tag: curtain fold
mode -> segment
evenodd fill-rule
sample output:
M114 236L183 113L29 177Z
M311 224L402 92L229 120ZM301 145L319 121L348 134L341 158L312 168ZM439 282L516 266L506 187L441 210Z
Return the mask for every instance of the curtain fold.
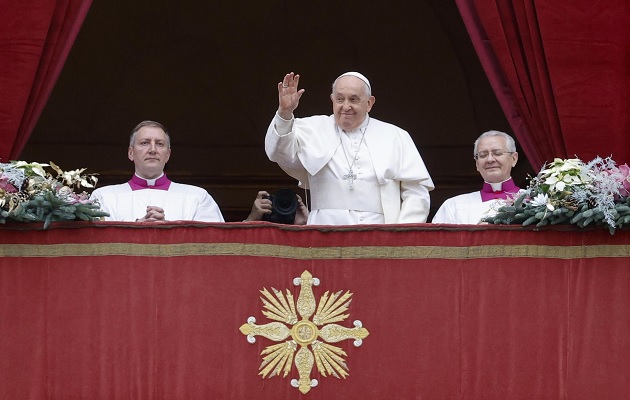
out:
M534 169L557 157L579 157L588 161L598 155L603 157L611 155L620 163L627 162L630 157L629 135L630 129L628 93L630 79L627 64L630 45L630 24L626 23L630 6L627 1L615 0L602 7L583 0L568 3L555 1L548 2L495 0L456 0L461 14L483 67L515 135Z
M0 161L5 162L19 157L48 99L91 4L91 0L62 0L58 1L40 0L24 0L19 2L3 1L1 6L0 21L0 92L4 94L0 100Z

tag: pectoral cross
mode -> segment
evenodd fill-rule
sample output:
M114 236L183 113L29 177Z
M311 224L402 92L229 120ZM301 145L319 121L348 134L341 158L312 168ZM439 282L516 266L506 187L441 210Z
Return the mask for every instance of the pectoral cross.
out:
M348 180L348 186L350 190L353 190L354 188L354 179L358 178L357 177L357 175L353 173L352 169L350 169L348 174L343 175L342 177L344 180Z

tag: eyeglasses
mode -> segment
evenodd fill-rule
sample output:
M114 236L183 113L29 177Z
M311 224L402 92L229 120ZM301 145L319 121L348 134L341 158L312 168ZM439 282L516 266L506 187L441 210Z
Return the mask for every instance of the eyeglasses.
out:
M505 151L501 150L492 150L491 152L485 151L480 152L474 155L474 159L477 160L483 160L487 158L491 153L493 157L494 158L498 158L504 155L505 154L513 154L514 152Z

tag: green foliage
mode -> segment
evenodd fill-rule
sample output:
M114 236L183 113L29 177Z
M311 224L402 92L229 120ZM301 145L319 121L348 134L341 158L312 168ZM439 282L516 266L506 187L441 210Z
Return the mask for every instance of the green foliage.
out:
M617 167L613 160L597 158L586 165L577 159L565 160L558 159L542 169L538 175L530 180L530 184L526 190L520 192L518 198L498 209L495 215L484 218L482 221L493 224L517 224L540 227L548 225L571 224L581 228L589 226L606 226L612 235L616 229L630 225L630 200L628 189L630 182L628 165Z
M99 203L91 200L86 192L76 193L73 188L92 187L96 184L97 180L94 175L81 175L83 170L64 172L51 162L52 169L57 173L56 177L44 170L49 164L29 163L19 161L6 164L0 163L0 223L4 224L8 221L29 222L43 222L44 229L48 228L51 222L79 220L90 221L98 220L109 215L105 212L101 211Z
M21 203L12 211L3 210L0 214L0 223L4 223L8 220L23 222L44 222L44 229L48 228L51 222L60 221L71 221L77 219L87 221L99 220L108 214L100 210L100 206L94 203L82 204L68 204L56 197L50 192L46 192L45 194L37 196L30 200Z
M616 203L613 208L607 211L614 217L614 224L610 225L606 219L604 211L598 208L590 208L587 203L579 205L576 210L569 209L565 207L558 208L552 211L548 209L545 205L535 207L523 206L506 206L499 208L497 214L493 216L485 218L484 221L493 224L520 224L524 226L534 225L540 227L547 225L568 224L572 224L582 228L589 226L607 226L612 235L615 229L630 225L630 198L626 198L624 202Z

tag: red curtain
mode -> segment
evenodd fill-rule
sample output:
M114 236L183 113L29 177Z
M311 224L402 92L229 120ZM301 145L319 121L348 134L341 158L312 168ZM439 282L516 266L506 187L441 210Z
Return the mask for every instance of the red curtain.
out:
M6 162L19 157L35 125L52 90L91 4L91 0L22 0L18 1L2 0L0 4L0 94L0 162Z
M45 231L19 226L0 228L0 399L309 399L313 400L404 399L526 399L605 400L630 398L630 306L630 232L622 229L611 236L606 229L571 231L525 229L521 227L412 225L373 227L281 227L266 223L191 224L124 224L103 222L55 225ZM259 336L252 345L238 329L252 315L260 326L272 321L263 314L261 289L289 291L296 301L302 289L292 281L306 270L321 281L311 290L318 303L325 293L352 292L348 318L338 324L349 328L358 319L370 333L359 348L348 339L334 344L343 349L349 372L347 379L323 376L314 368L311 376L320 383L304 396L289 384L298 375L294 364L289 374L264 379L258 374L264 348L278 342Z
M628 65L630 50L630 3L625 0L611 0L604 5L587 0L565 1L457 0L459 9L481 62L514 133L532 166L536 169L556 157L564 158L577 156L588 161L598 155L604 157L611 155L619 163L630 162L630 104L627 93L630 89L630 69Z

